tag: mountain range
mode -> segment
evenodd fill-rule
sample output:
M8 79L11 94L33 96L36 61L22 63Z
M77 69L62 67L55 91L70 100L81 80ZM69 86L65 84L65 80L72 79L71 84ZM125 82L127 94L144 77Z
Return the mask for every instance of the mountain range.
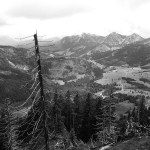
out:
M119 34L115 32L113 32L105 37L103 36L99 36L92 34L88 34L84 33L81 35L79 35L67 36L63 38L56 42L55 41L55 46L50 48L50 49L55 55L68 56L82 57L86 55L90 55L93 53L100 52L111 51L122 48L123 47L129 44L133 43L142 42L146 42L146 40L147 40L147 44L149 44L149 40L143 38L139 35L134 33L134 34L128 36Z
M49 89L46 91L51 91L59 85L61 91L65 91L69 90L81 92L95 92L93 93L100 92L97 90L102 90L103 79L106 80L105 76L110 75L106 78L112 78L115 73L115 81L120 87L121 79L124 80L124 84L129 85L126 80L131 77L130 82L131 87L148 89L150 85L149 84L149 78L145 76L145 72L148 73L150 68L150 38L146 39L135 33L129 36L123 35L113 32L105 37L92 34L88 34L84 33L81 35L66 36L61 39L54 40L53 46L46 46L53 44L47 40L47 42L42 42L39 40L39 47L41 55L43 72L45 79L46 87ZM29 45L27 44L20 46L12 47L14 46L0 46L0 94L0 98L4 99L8 97L16 101L25 100L29 95L31 91L30 88L34 80L34 75L32 71L36 66L34 48L34 42ZM124 76L125 74L116 78L118 75L117 71L121 73L125 70L127 70L130 77ZM147 69L145 70L140 70L138 73L137 70L132 69L132 67L140 69ZM143 81L147 81L145 85ZM142 76L139 74L143 72ZM113 65L114 69L111 69ZM135 77L135 72L136 74L136 80Z

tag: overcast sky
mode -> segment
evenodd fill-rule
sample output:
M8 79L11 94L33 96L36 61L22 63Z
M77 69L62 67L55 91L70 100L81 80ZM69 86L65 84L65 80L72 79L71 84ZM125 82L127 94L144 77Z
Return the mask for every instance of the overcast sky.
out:
M1 0L0 17L0 36L8 36L13 38L26 36L34 34L37 28L39 35L45 35L48 37L61 37L67 35L80 34L84 32L89 33L100 35L106 35L112 32L116 32L128 35L134 33L139 34L144 37L150 37L150 0Z

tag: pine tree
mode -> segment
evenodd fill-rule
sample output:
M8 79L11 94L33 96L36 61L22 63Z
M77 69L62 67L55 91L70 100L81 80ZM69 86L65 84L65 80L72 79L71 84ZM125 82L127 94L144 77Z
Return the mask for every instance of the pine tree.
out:
M77 95L75 96L73 101L74 103L74 108L73 106L74 112L74 130L76 134L77 138L80 138L80 134L82 123L82 117L81 119L82 116L80 110L80 104L81 106L80 99L81 101L79 94L75 94Z
M134 110L133 108L131 115L133 119L133 120L136 124L138 121L138 115L137 110L134 106Z
M84 115L83 114L82 128L81 133L82 131L82 140L86 142L89 142L87 141L91 138L92 134L92 129L93 127L92 122L92 118L93 116L91 114L92 110L91 109L91 95L92 94L88 93L85 104Z
M68 132L70 132L73 127L74 129L74 118L73 105L71 99L70 91L67 91L66 95L65 96L65 105L64 109L65 121L65 125Z
M10 107L10 101L9 99L5 99L5 101L3 103L1 111L0 124L0 148L4 150L12 150L14 146L13 141L13 129L12 124L13 126L14 119L11 112Z
M64 127L62 126L64 126L62 121L61 110L61 103L60 105L59 101L58 97L59 99L58 95L59 96L57 92L57 90L55 90L53 102L54 102L52 108L52 113L54 124L55 135L56 134L61 134Z
M105 135L104 130L105 126L106 127L104 111L105 111L102 104L102 101L99 97L96 109L96 121L97 119L96 126L97 131L96 135L97 133L97 138L101 146L102 145L104 144Z
M147 111L148 122L148 126L150 126L150 106Z
M77 113L78 114L80 110L80 98L78 92L74 98L73 103L74 101L74 109L75 113Z
M69 137L71 142L74 147L77 147L77 142L76 144L77 138L73 127L70 132L70 137Z
M1 149L6 150L7 150L9 146L8 141L9 141L9 137L8 132L6 126L7 128L8 124L6 117L7 118L6 114L3 112L1 112L0 125L0 145Z
M117 140L116 138L117 142L118 142L123 139L124 139L125 135L126 135L127 125L127 118L124 116L122 114L117 122Z
M144 97L141 97L139 103L138 109L139 113L139 124L142 125L147 125L147 119L148 121L147 115L147 111L145 105L145 101Z

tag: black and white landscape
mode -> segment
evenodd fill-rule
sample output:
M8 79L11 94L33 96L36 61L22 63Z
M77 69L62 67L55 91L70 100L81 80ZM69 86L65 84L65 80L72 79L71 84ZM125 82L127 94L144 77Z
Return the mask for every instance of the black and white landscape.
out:
M150 87L149 77L150 61L149 63L150 50L149 52L150 44L150 40L142 38L140 35L134 34L127 36L118 34L114 32L105 37L97 36L92 34L88 34L84 33L80 35L67 36L55 42L53 46L51 46L46 49L42 47L40 48L41 58L43 70L43 75L48 84L52 86L59 85L62 91L66 91L68 90L82 92L90 92L92 89L92 94L100 94L101 90L96 89L96 85L101 86L113 83L115 83L118 88L115 92L122 93L132 95L140 95L149 96L149 85ZM22 84L24 84L32 79L33 75L32 69L34 69L35 65L35 52L34 48L30 49L26 46L23 45L22 47L0 46L1 60L1 85L4 86L1 96L5 95L3 98L11 91L15 94L18 89L24 93L24 89L27 93L30 90L21 88ZM18 87L13 91L11 86L14 83ZM2 84L8 82L9 80L8 84ZM46 42L45 46L48 44ZM10 83L10 86L7 85Z
M0 17L0 150L107 150L150 150L150 28L150 23L149 19L150 9L150 2L146 0L57 0L53 1L45 0L6 0L1 2Z
M56 89L58 97L61 96L64 98L58 99L61 106L68 93L72 104L71 114L75 111L76 106L74 106L76 102L76 96L79 102L75 105L80 105L80 111L78 110L82 115L81 120L71 115L81 126L79 129L76 129L76 122L74 126L77 138L80 139L87 143L91 135L95 134L93 141L97 142L95 133L99 132L93 124L97 125L98 120L96 121L97 116L103 107L99 106L101 101L101 105L110 98L112 103L115 103L114 108L115 106L114 114L115 112L118 121L121 120L120 116L124 115L133 118L132 114L135 113L138 119L138 111L140 109L139 100L145 105L145 109L149 107L150 89L149 91L150 81L149 74L150 64L149 60L150 52L150 40L141 37L141 36L134 33L128 36L114 32L105 37L84 33L80 35L67 36L53 42L54 45L45 49L47 42L39 46L41 60L42 72L44 87L44 92L49 102L54 101L56 97ZM30 109L33 100L35 95L36 94L30 95L35 87L35 80L37 77L36 57L34 47L31 49L27 45L17 46L0 46L0 54L1 58L0 69L0 84L1 88L0 95L2 100L9 98L11 101L14 108L19 106L19 111L13 110L13 114L22 117L26 115ZM93 114L91 119L92 123L90 128L93 130L85 136L81 134L85 134L83 129L85 119L84 112L87 108L86 104L83 102L90 103L86 100L91 100L91 112L86 112ZM66 121L62 121L68 130L69 132L71 130ZM62 108L63 117L67 117L64 110ZM145 125L141 122L144 126L149 124L149 120L147 120ZM112 89L112 96L107 92ZM129 137L125 135L127 139L132 139L134 136ZM148 118L149 112L145 110ZM67 105L62 107L69 107L66 99ZM52 103L52 111L55 104ZM69 122L70 126L72 127L72 122ZM30 46L34 46L34 41ZM128 121L124 117L124 122ZM139 123L136 118L135 123ZM104 117L101 113L100 117ZM111 144L111 140L107 143Z

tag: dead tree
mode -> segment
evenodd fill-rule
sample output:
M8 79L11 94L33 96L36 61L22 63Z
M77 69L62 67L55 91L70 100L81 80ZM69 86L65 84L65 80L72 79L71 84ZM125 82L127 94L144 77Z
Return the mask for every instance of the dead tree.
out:
M97 118L97 128L99 131L97 132L98 138L103 146L104 143L105 144L109 143L110 141L113 142L115 141L116 134L115 132L116 120L114 112L114 107L116 102L115 101L113 98L113 85L110 85L110 86L107 92L108 92L108 97L102 100L102 106L99 111L101 112L101 115L98 115Z
M33 91L32 92L31 94L24 104L21 105L21 108L28 100L32 100L32 103L30 107L29 106L29 110L22 120L21 118L17 125L16 132L16 139L18 148L25 148L28 150L37 150L35 149L42 150L50 150L49 147L49 140L53 133L52 130L51 125L52 115L51 117L49 112L50 108L50 100L46 100L45 98L44 89L43 79L42 72L41 60L40 55L38 41L37 34L38 33L34 34L35 46L35 50L37 66L35 69L33 69L35 73L35 80L32 86Z
M43 123L44 127L43 125L44 130L45 146L45 150L49 150L49 138L47 124L46 108L45 98L44 91L43 80L42 76L41 61L40 57L39 48L37 34L38 33L34 34L35 46L36 55L38 68L37 69L38 71L39 85L41 89L40 92L40 98L42 102L42 107L43 113L42 111L43 115Z

